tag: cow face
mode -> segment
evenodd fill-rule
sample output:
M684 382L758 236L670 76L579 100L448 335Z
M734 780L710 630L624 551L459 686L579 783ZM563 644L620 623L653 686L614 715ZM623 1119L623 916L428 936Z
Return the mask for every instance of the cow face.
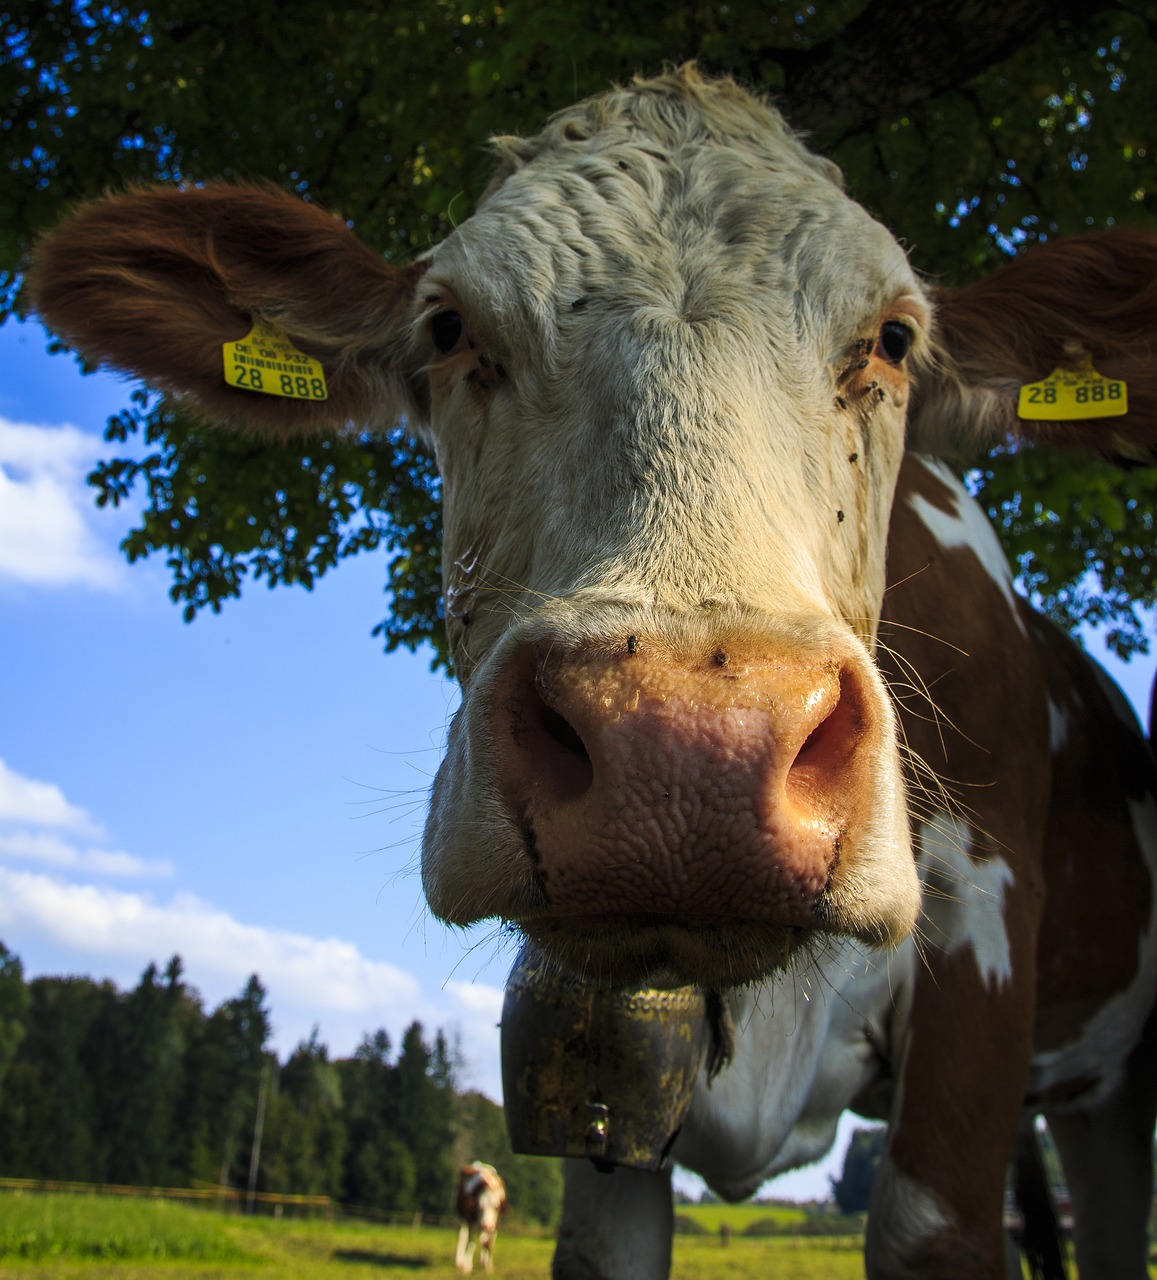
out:
M730 86L707 87L688 75L603 98L561 115L534 141L502 145L503 172L479 211L434 252L419 288L416 333L429 378L429 432L444 483L446 616L464 696L435 789L424 845L424 886L437 914L463 924L488 913L514 920L548 952L595 976L747 979L780 962L810 929L838 929L878 943L905 935L917 902L890 706L871 658L882 593L888 518L903 442L911 364L925 343L929 307L896 241L841 191L833 169L806 153L772 112Z

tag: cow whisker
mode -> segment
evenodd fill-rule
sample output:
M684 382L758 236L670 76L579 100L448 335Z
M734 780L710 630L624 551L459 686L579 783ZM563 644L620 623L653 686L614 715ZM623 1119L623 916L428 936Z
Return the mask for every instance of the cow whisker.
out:
M901 622L890 617L884 617L879 622L879 631L895 629L904 631L930 640L953 650L963 657L971 657L970 653L952 641L943 636L923 628ZM888 592L901 583L889 584Z

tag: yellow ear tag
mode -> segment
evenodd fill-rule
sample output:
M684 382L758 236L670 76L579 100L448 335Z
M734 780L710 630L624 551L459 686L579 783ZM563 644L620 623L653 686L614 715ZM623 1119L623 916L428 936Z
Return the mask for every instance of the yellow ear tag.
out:
M1043 380L1022 386L1018 396L1017 417L1027 420L1056 420L1063 421L1123 416L1128 410L1126 383L1122 381L1107 379L1093 369L1091 358L1086 352L1073 351L1071 368L1057 368Z
M306 401L324 401L329 396L321 363L297 349L284 334L259 321L254 321L251 331L245 338L223 344L225 381L227 385L264 394Z

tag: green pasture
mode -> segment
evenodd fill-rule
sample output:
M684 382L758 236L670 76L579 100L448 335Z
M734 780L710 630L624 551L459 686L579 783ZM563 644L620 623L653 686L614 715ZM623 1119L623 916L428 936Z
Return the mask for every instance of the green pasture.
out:
M286 1277L292 1280L398 1280L402 1277L452 1280L455 1233L451 1226L389 1226L345 1220L246 1217L168 1201L87 1195L0 1192L0 1280L256 1280ZM676 1236L672 1280L863 1280L859 1236L741 1235L743 1228L775 1212L789 1217L797 1211L771 1206L691 1206L711 1234ZM553 1242L545 1235L522 1231L513 1222L502 1231L496 1251L496 1274L509 1280L544 1280L548 1275ZM722 1244L717 1231L724 1221L733 1228L730 1243Z
M0 1280L256 1280L263 1275L318 1280L389 1280L402 1277L452 1280L455 1231L449 1226L388 1226L350 1221L247 1217L166 1201L69 1194L0 1193ZM772 1277L788 1280L841 1280L862 1275L858 1239L740 1238L738 1232L762 1206L693 1206L712 1235L676 1237L674 1280L741 1280ZM496 1274L509 1280L541 1280L548 1275L553 1242L547 1235L525 1233L513 1222L503 1228L496 1250ZM718 1226L727 1219L735 1234L729 1246L719 1243Z
M789 1205L747 1203L735 1204L718 1203L697 1205L676 1205L676 1214L691 1221L710 1233L717 1234L723 1225L730 1227L733 1235L739 1235L751 1228L788 1232L807 1221L808 1215L804 1209Z

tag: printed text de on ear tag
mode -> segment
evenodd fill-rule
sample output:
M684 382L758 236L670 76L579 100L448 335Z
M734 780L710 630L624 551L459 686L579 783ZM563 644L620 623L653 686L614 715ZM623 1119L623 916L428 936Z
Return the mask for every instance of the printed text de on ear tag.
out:
M1090 361L1083 367L1072 369L1058 368L1041 381L1021 386L1019 393L1017 417L1028 420L1071 420L1113 417L1125 414L1128 410L1126 385L1123 381L1106 379L1092 368Z
M249 334L241 340L225 343L223 348L225 380L228 385L242 389L280 397L312 401L324 401L329 396L321 363L296 348L286 335L256 320Z

